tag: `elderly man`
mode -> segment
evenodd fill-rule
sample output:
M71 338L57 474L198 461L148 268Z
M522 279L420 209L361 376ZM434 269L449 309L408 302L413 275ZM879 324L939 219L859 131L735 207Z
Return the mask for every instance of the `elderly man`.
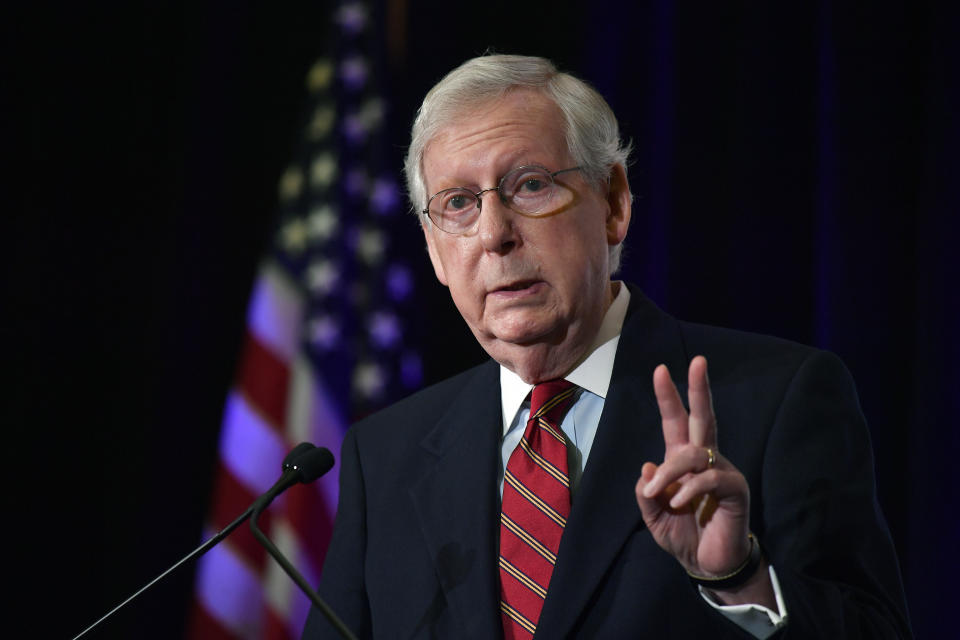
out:
M491 361L419 393L352 427L343 445L340 504L320 591L358 637L415 638L686 638L701 637L892 638L910 635L894 550L876 502L869 441L850 377L835 356L785 341L680 322L663 313L633 287L611 280L631 218L631 199L616 118L598 93L541 58L486 56L469 61L446 76L426 97L414 124L406 169L411 200L418 211L436 275ZM336 637L326 621L313 611L303 637Z

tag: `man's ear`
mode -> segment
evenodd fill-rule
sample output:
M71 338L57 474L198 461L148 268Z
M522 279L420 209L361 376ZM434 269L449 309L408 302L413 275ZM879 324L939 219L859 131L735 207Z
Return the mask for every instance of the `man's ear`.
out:
M617 164L611 169L610 182L607 197L609 210L606 222L607 240L609 245L621 244L626 236L631 217L632 207L632 199L624 165Z
M421 215L421 225L426 241L428 253L437 278L444 286L449 286L445 273L444 268L439 256L434 235L436 231L429 220Z

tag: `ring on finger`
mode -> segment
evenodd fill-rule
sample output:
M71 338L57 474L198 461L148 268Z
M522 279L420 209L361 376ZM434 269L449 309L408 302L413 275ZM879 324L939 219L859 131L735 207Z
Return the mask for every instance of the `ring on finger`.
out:
M706 450L708 458L707 461L707 469L713 468L716 462L716 455L715 451L711 448L707 447Z

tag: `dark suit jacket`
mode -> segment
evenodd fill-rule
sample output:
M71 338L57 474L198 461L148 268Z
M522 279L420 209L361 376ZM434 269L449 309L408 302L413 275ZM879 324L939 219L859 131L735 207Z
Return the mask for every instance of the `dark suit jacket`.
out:
M839 360L828 353L772 338L679 322L661 311L634 288L599 428L572 507L537 632L537 638L750 638L704 602L677 562L658 547L644 526L633 492L643 461L661 462L664 452L661 424L651 381L656 364L667 363L684 398L687 363L697 353L708 357L721 452L744 473L751 489L751 525L778 574L790 617L783 638L882 638L910 636L896 556L875 496L871 446L851 378ZM353 426L342 447L341 493L335 529L323 571L320 593L360 638L501 638L497 573L501 420L498 365L491 361L423 391ZM337 637L328 623L313 610L303 638Z

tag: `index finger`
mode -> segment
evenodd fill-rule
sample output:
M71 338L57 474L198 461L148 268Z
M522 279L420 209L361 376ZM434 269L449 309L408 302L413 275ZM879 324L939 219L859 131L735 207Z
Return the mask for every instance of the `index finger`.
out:
M712 402L712 397L707 370L707 360L703 355L697 355L691 362L688 374L688 398L690 407L689 426L689 441L694 445L716 448L717 442L716 420Z
M664 364L660 364L654 371L653 378L654 389L662 421L662 427L665 445L669 447L677 444L684 444L688 442L688 415L677 389L670 376L668 368Z

